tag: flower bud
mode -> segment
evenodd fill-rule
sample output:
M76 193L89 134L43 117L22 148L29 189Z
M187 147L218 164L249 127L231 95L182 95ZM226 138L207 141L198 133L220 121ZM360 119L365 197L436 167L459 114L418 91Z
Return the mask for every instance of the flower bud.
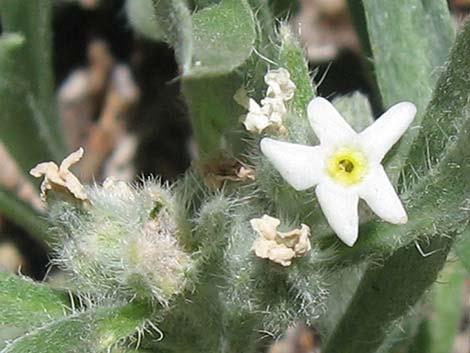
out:
M136 297L151 300L166 306L174 295L179 293L185 288L188 271L192 264L192 258L180 246L178 240L184 227L179 223L183 217L179 217L180 208L169 189L153 181L146 181L142 187L133 187L124 182L111 179L107 179L102 186L95 186L87 189L90 205L86 209L77 207L71 204L57 203L51 211L51 218L64 242L59 252L57 261L62 268L71 272L78 285L78 291L97 300L103 300L107 298L116 298L129 300Z

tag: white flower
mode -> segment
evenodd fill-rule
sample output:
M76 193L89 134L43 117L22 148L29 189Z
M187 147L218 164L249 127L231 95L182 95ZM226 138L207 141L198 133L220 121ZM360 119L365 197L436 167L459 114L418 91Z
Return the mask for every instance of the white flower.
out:
M246 90L244 88L240 88L233 97L236 102L248 110L243 123L248 131L260 134L267 128L272 128L281 132L285 129L282 123L283 117L287 112L286 102L293 98L296 88L295 84L291 81L289 72L283 68L268 71L264 77L265 81L268 86L266 96L259 104L254 100L248 97Z
M81 201L87 201L88 197L83 186L79 180L69 169L72 165L77 163L82 157L84 152L82 147L65 158L59 166L53 162L44 162L37 165L37 166L30 170L31 175L38 178L44 176L44 179L41 185L41 198L46 202L47 191L53 190L67 195Z
M264 130L269 127L272 127L278 130L282 130L282 117L287 111L284 103L282 100L275 98L266 98L261 101L262 107L254 100L250 98L248 103L249 111L243 123L248 131L260 134Z
M261 142L261 150L288 183L297 190L303 190L315 186L319 203L331 227L343 242L350 246L356 242L358 235L358 204L359 198L363 199L376 214L386 221L395 224L403 224L407 222L407 215L403 206L381 164L383 157L399 139L414 119L416 108L412 103L406 102L398 103L385 112L378 120L360 133L356 133L329 102L322 98L314 98L308 106L308 116L312 127L320 142L319 146L308 146L283 142L265 138Z
M271 97L280 98L285 101L292 99L294 95L296 87L293 81L291 81L289 72L283 68L268 71L264 77L265 82L268 86L267 97Z
M282 120L283 116L287 113L287 109L285 103L282 99L274 97L267 97L260 101L262 106L261 110L269 117L269 120L272 125L281 126L282 124Z
M267 258L274 262L278 263L284 266L289 266L293 258L305 255L311 249L311 245L309 240L310 228L303 223L299 229L294 229L288 232L280 232L276 230L280 224L280 220L264 214L261 218L257 218L250 220L250 224L260 237L253 242L252 249L258 257Z
M247 114L243 123L248 131L257 133L259 134L270 125L269 117L265 113L258 104L257 102L250 98L248 104L248 108L249 112Z

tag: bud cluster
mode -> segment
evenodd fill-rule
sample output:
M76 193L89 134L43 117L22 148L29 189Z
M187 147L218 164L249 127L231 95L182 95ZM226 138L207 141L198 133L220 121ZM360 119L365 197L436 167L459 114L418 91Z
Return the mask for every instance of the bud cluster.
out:
M149 299L162 305L166 306L174 295L185 289L187 273L192 263L191 257L179 246L178 239L183 228L177 220L184 218L178 216L179 208L169 189L153 181L144 182L141 187L133 187L124 182L107 179L102 186L96 185L87 189L89 203L82 208L70 203L60 202L53 204L50 212L53 223L62 243L56 261L62 268L72 273L79 292L98 300L113 298L130 299L134 298Z

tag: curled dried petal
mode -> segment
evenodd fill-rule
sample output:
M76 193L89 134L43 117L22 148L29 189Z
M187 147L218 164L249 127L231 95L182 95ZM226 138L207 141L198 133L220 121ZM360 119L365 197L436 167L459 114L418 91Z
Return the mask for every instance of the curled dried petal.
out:
M263 215L262 218L256 218L249 221L253 229L263 238L269 240L275 240L277 233L277 228L280 224L280 220L276 218L272 217L268 215Z
M38 178L44 176L44 179L41 185L41 197L45 202L47 199L47 195L48 191L53 190L60 193L64 193L68 196L81 201L87 201L88 197L83 186L79 180L69 169L71 166L79 161L83 155L83 149L82 147L65 158L59 166L53 162L47 162L39 163L37 166L30 170L31 175Z
M253 242L252 248L255 252L256 256L269 259L284 266L289 266L293 258L305 255L311 249L311 245L309 240L310 228L303 223L299 229L294 229L287 232L280 232L276 230L280 224L280 220L271 216L265 215L263 217L250 220L250 223L253 229L260 237Z
M282 100L287 101L293 98L295 91L296 87L294 83L290 78L290 74L285 68L280 68L275 70L271 70L267 72L264 78L265 81L268 86L267 95L269 97L281 98Z

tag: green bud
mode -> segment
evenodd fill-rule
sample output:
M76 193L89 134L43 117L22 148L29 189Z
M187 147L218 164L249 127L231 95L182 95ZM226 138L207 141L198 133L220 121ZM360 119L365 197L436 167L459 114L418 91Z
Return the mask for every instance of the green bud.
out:
M180 247L178 240L184 226L178 223L185 217L179 217L180 208L169 189L153 181L147 181L140 187L133 187L124 182L107 179L102 186L95 186L88 189L90 204L83 208L79 208L70 204L58 203L52 206L51 217L57 231L64 241L59 250L56 262L63 268L72 273L79 292L98 300L110 298L128 300L134 298L149 299L166 306L174 295L180 293L186 286L188 272L192 265L192 257Z

